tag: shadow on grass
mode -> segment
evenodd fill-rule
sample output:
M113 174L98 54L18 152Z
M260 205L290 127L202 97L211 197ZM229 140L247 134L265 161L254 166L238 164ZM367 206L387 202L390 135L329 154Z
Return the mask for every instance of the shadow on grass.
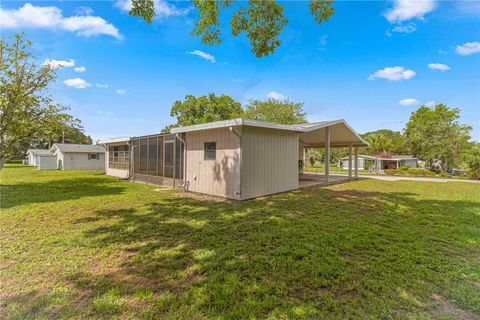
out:
M84 237L94 249L114 248L121 259L112 267L72 272L64 275L80 294L66 306L76 305L75 316L108 317L122 314L154 319L170 317L177 318L217 318L234 319L257 318L368 318L396 317L400 314L436 315L438 311L431 295L440 294L449 299L459 301L451 289L462 273L460 266L478 254L478 246L467 245L480 236L478 202L419 199L416 194L408 192L369 192L354 190L333 191L320 187L310 188L245 202L225 202L203 201L179 194L169 195L140 209L99 210L91 217L78 219L74 222L85 227ZM480 310L480 306L468 300L462 306L468 317ZM55 317L61 310L44 310L44 314Z
M126 188L111 180L107 180L102 177L85 178L71 177L73 178L52 180L45 182L26 182L11 184L0 184L1 191L0 198L1 207L5 209L28 204L41 203L48 203L66 200L79 199L85 197L112 195L121 194Z

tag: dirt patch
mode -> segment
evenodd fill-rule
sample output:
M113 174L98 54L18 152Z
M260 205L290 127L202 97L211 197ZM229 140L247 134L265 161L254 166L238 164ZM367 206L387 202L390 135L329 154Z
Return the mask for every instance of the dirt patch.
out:
M447 315L451 315L454 319L471 320L480 320L480 315L476 315L467 310L463 309L457 305L445 299L441 295L434 294L433 297L438 303L437 307L431 311L431 314L436 317Z

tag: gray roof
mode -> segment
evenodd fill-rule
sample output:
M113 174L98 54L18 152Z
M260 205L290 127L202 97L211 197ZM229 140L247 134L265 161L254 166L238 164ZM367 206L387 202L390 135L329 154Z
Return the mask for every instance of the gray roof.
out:
M72 144L68 144L54 143L50 150L53 152L57 149L61 152L64 153L103 153L105 152L105 148L103 146L99 145L92 145Z
M50 153L49 149L28 149L27 152L27 154L31 153L33 155L50 155Z
M171 133L179 133L196 131L219 128L234 126L241 126L241 125L267 128L284 130L302 132L307 132L315 130L339 123L347 123L342 119L338 120L326 121L311 123L289 125L285 124L281 124L264 121L252 120L248 119L238 118L239 119L226 120L200 124L181 127L171 129Z
M282 130L293 131L300 133L306 133L339 124L342 124L356 136L361 145L368 145L368 143L357 134L348 124L344 119L335 120L310 123L289 125L285 124L280 124L269 122L239 118L237 119L227 120L208 123L194 125L175 128L171 128L171 133L181 133L228 127L239 126L249 126Z

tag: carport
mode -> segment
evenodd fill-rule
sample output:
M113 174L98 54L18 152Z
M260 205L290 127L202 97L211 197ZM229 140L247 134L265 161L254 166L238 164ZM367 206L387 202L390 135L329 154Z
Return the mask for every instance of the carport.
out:
M338 176L332 177L330 174L330 156L331 148L348 148L348 178L358 177L358 148L368 146L368 143L364 140L349 126L345 120L341 120L327 121L298 125L299 133L299 153L304 160L305 149L310 148L325 148L325 173L323 177L317 177L310 175L307 177L300 175L299 180L299 186L305 185L304 181L317 180L318 184L325 183L329 183L341 180L343 176Z

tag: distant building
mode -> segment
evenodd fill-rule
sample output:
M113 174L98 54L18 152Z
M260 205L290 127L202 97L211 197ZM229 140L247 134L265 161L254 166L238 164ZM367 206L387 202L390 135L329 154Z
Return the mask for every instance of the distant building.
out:
M27 152L27 159L26 164L33 166L37 166L38 156L46 155L47 156L51 155L48 149L28 149Z
M100 170L105 168L105 148L100 145L65 144L55 143L50 149L50 153L56 157L57 169L64 170Z
M358 155L358 166L359 170L363 170L370 167L377 168L382 171L386 169L398 169L403 166L406 166L410 168L417 168L419 159L411 156L394 155L390 157L378 157L366 155ZM348 157L341 158L342 162L343 169L348 169ZM376 166L374 165L376 161Z

